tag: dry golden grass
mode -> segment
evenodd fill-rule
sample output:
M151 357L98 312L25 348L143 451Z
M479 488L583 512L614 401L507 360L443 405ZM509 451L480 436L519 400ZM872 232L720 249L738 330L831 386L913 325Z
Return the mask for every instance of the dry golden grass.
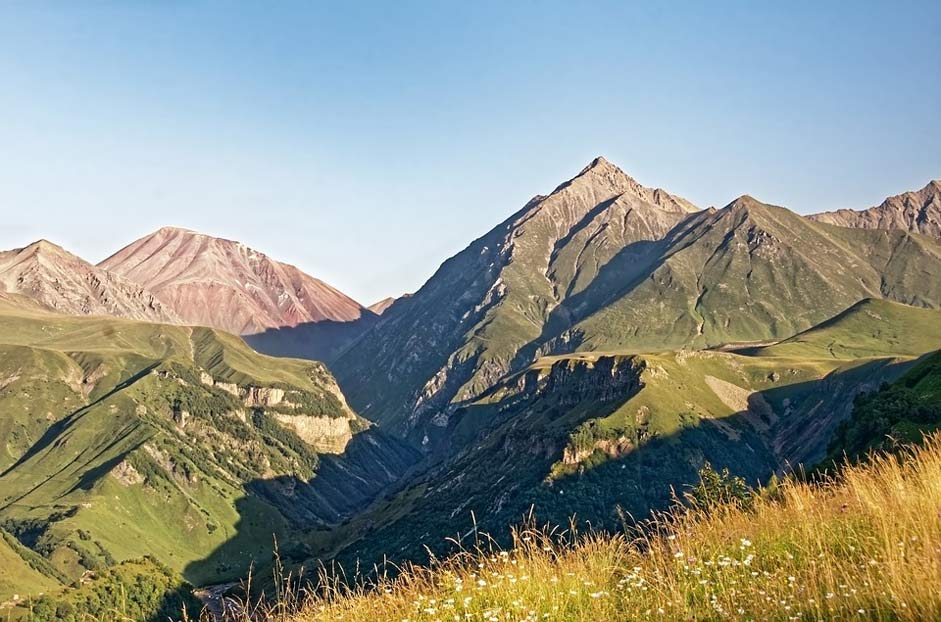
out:
M769 499L759 499L749 511L733 507L657 517L644 536L578 535L523 529L516 531L513 548L503 551L488 543L427 568L409 567L395 579L381 580L369 587L348 588L325 574L316 590L289 593L269 614L270 618L313 622L416 622L472 620L496 621L757 620L941 620L941 436L901 457L878 457L867 465L848 468L839 478L814 485L788 481Z

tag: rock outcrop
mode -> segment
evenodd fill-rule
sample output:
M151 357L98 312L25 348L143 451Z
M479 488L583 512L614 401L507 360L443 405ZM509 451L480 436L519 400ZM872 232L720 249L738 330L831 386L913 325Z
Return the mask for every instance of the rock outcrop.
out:
M291 429L306 443L320 453L335 454L342 454L353 436L350 424L351 419L340 417L323 417L304 415L293 415L278 413L274 416L279 423Z

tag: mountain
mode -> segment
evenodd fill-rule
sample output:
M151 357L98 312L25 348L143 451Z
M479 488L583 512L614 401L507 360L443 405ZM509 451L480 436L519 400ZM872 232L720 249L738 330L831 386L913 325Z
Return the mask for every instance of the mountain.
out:
M64 313L78 315L107 315L135 319L170 322L178 320L176 314L142 286L105 270L94 266L56 245L45 240L41 240L23 248L0 252L0 290L7 301L18 295L32 300L48 308Z
M435 427L441 428L441 413L450 402L467 399L486 389L511 369L519 351L542 334L551 314L564 300L582 294L603 267L627 247L643 248L655 242L696 209L687 201L659 189L646 188L605 159L597 158L576 176L546 196L536 196L524 208L444 263L416 294L400 300L383 314L371 333L359 339L331 365L359 411L368 418L401 430L420 428L417 421L435 418Z
M274 534L286 559L301 555L289 536L304 529L330 527L362 509L418 459L415 451L375 429L348 407L332 376L321 363L261 356L236 337L211 328L168 325L101 317L76 317L0 302L0 524L16 547L10 552L0 545L0 556L21 556L27 548L53 570L28 563L47 579L44 583L23 574L24 585L0 582L0 588L17 591L76 581L86 573L149 555L193 583L214 583L242 578L251 564L270 561ZM13 593L0 593L1 602Z
M810 218L822 222L847 227L874 229L900 229L920 233L936 238L941 238L941 180L934 180L920 190L908 192L887 198L881 205L859 211L844 209L812 215Z
M689 203L662 190L647 189L601 157L547 196L534 198L522 210L444 263L419 291L388 309L373 329L346 349L331 366L353 405L367 417L427 445L443 438L449 415L464 402L476 398L508 374L524 369L540 356L585 351L648 352L682 348L703 349L737 342L778 341L814 326L864 298L883 298L925 307L941 305L941 244L909 231L848 229L811 220L744 195L721 209L695 210Z
M146 287L186 323L211 327L237 334L255 334L273 328L323 321L338 322L353 322L360 319L366 311L361 305L331 286L302 272L294 266L278 262L238 242L216 238L180 228L166 227L134 242L100 263L100 267Z
M377 315L382 315L397 299L393 297L387 297L383 299L376 302L371 305L369 305L368 309Z
M813 465L823 457L836 428L852 414L854 398L895 380L913 368L922 353L941 347L941 310L927 310L874 299L851 307L804 334L804 339L821 345L794 350L790 344L748 352L696 351L684 350L657 353L585 352L544 357L451 412L436 457L425 471L336 531L328 555L337 554L344 563L358 559L366 566L378 559L423 559L425 546L438 555L450 550L444 535L452 535L471 548L475 533L503 534L532 510L539 523L567 524L572 514L596 528L619 528L622 520L642 519L673 504L676 493L697 482L697 470L706 462L731 471L753 485L800 464ZM853 352L851 329L864 327L865 352ZM919 340L898 338L900 331L928 328Z
M849 229L813 222L788 210L742 196L720 210L710 209L689 217L648 250L645 256L628 264L612 262L581 298L562 311L573 320L571 326L543 342L543 351L602 350L608 348L643 350L685 347L698 348L713 347L732 342L778 340L814 326L864 298L884 298L918 306L937 307L941 302L941 245L932 240L900 230L887 231Z

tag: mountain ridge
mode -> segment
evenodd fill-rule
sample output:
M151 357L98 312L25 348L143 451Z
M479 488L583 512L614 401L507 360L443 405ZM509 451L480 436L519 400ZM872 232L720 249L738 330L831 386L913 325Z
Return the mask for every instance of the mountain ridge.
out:
M883 298L931 308L941 304L941 246L934 240L902 229L874 230L833 226L743 195L719 209L698 210L664 190L646 189L607 160L599 157L548 195L538 197L444 263L413 296L396 304L374 328L344 351L333 365L340 384L361 413L427 445L442 435L451 411L478 395L508 373L524 368L540 355L585 351L646 351L680 348L709 348L731 343L782 339L809 328L865 297Z
M360 318L365 308L335 288L303 272L293 265L282 263L239 242L216 237L177 227L163 227L123 248L101 262L99 266L147 287L186 322L218 328L237 334L255 334L267 329L320 321L353 321Z
M95 266L48 240L41 239L24 247L7 251L0 251L0 288L8 294L23 295L48 308L75 315L108 315L133 319L173 322L179 321L178 316L151 292L138 284Z
M941 238L941 180L931 180L922 190L910 191L889 197L879 205L863 210L842 209L814 214L808 218L840 226L873 229L901 229L919 233L936 238Z

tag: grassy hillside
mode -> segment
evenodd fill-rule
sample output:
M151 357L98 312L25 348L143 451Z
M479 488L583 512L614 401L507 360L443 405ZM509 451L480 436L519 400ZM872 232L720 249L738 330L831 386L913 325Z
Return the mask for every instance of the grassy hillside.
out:
M644 532L625 536L579 534L568 531L522 530L515 532L511 546L502 548L483 536L458 555L429 567L411 567L394 579L382 580L369 589L346 589L325 578L319 591L302 593L299 602L287 598L272 609L270 620L282 614L303 622L398 620L421 622L450 619L591 622L602 620L706 621L811 620L919 621L941 619L941 566L937 562L937 547L941 537L941 521L926 518L941 515L941 439L935 437L924 447L906 452L903 459L884 456L867 465L847 468L840 477L813 485L790 480L746 504L723 505L662 516Z
M776 344L747 351L746 353L769 357L857 359L884 355L888 353L899 355L919 355L941 341L941 314L938 310L918 308L883 300L865 299L827 321Z
M0 616L4 607L20 601L30 595L34 595L54 590L63 586L58 575L48 562L22 545L10 534L0 528L0 594L4 598L0 603Z
M930 330L941 321L941 312L875 301L855 306L808 334L820 335L818 346L803 345L801 350L767 348L756 352L686 351L649 354L581 353L541 358L527 370L504 380L477 400L452 410L429 444L439 447L433 466L405 488L376 503L367 513L310 543L317 556L328 557L338 552L345 563L360 559L366 566L386 556L392 559L426 559L425 548L442 555L452 547L445 537L465 538L475 527L500 534L533 508L540 519L563 524L573 513L596 526L617 527L625 513L639 518L670 505L674 489L694 481L703 462L730 469L754 485L797 465L814 465L826 455L828 441L841 421L851 416L854 397L902 376L920 352L941 347L941 337ZM887 329L865 342L864 358L835 358L828 350L834 326L843 326L849 335L878 311L900 325L900 334L923 327L919 346Z
M327 525L369 500L379 486L408 466L411 454L383 444L375 432L364 432L382 449L357 453L347 461L344 448L367 427L347 406L327 369L317 362L262 357L234 336L204 328L170 326L100 317L68 317L0 301L0 430L5 441L0 458L0 524L22 545L38 554L67 582L125 560L149 555L194 583L238 579L252 564L270 562L274 535L286 543L288 531L299 525ZM335 481L345 473L374 471L386 474L353 495ZM46 583L29 586L4 585L0 600L18 591L33 593L46 588ZM321 455L332 454L325 478L320 480Z
M839 463L847 456L850 460L858 460L870 451L891 449L904 445L921 441L924 436L932 433L941 427L941 352L936 352L925 357L915 366L895 382L882 386L879 391L858 396L855 402L852 417L841 423L830 443L828 459L830 463Z

